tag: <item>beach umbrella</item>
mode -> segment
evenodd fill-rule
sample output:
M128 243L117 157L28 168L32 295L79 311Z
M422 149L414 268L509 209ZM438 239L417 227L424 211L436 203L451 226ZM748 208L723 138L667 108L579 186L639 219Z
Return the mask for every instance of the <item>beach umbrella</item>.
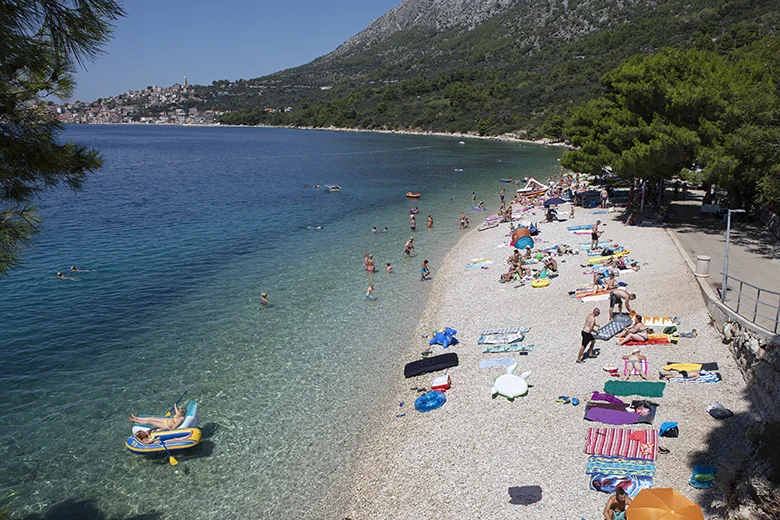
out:
M672 488L652 488L650 489L642 489L632 501L626 511L628 520L704 520L703 514L699 506Z
M548 207L552 205L559 205L567 203L569 201L556 197L548 199L544 203L544 207Z
M510 239L511 244L516 244L521 238L526 237L530 237L530 229L523 227L519 227L514 230L511 236L511 241Z

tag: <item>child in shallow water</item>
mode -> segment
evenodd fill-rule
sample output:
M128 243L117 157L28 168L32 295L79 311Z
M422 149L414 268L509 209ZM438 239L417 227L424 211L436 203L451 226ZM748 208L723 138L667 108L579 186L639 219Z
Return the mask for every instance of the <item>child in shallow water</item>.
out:
M365 296L368 299L373 299L374 291L374 285L373 283L374 282L370 283L367 289Z

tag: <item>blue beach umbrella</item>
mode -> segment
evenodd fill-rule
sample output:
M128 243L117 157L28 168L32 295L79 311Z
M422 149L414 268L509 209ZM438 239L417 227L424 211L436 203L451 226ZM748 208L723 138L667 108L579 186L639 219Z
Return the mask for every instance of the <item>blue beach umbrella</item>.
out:
M545 201L544 204L545 207L548 207L552 205L558 205L567 203L567 201L563 199L556 197L555 198L551 198Z

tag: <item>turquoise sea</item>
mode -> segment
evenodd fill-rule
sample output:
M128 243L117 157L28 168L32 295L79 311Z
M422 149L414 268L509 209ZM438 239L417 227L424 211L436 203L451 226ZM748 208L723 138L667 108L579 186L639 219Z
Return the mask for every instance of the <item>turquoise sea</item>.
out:
M0 509L13 518L167 518L188 520L214 518L323 518L336 510L349 488L356 450L383 421L394 420L398 407L386 390L400 380L410 342L425 345L411 334L431 285L419 282L419 263L429 258L434 278L443 257L462 235L457 216L465 210L474 228L486 214L471 212L471 192L495 211L500 189L513 190L499 178L533 176L543 179L556 170L560 149L472 139L394 135L253 128L69 126L63 137L100 149L106 164L78 194L62 188L47 192L39 203L46 223L34 250L25 253L25 267L0 280ZM199 403L204 442L189 453L178 453L179 466L169 466L166 457L140 457L124 449L131 413L165 413L184 390ZM369 275L363 268L364 252L372 253L381 272ZM416 257L403 258L403 243L415 235ZM408 209L419 205L417 232L410 233ZM72 265L90 272L72 274L77 280L56 279ZM363 295L370 281L375 283L377 299L368 302ZM342 185L340 194L311 187L330 183ZM261 308L259 294L267 290L271 306ZM406 191L422 193L420 200L407 200ZM388 261L396 267L390 275L380 269ZM429 213L435 220L431 230L424 223ZM372 226L390 231L371 234Z

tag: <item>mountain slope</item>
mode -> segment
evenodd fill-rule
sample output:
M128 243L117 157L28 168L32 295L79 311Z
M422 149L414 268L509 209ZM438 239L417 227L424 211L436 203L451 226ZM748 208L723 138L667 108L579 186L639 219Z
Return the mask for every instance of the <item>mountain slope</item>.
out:
M535 128L552 115L564 113L567 107L599 94L599 76L633 54L654 52L664 46L703 47L726 53L776 31L780 21L779 8L775 0L725 0L715 5L709 0L407 0L329 54L304 65L261 78L230 84L220 97L205 89L203 96L212 108L238 111L222 117L225 122L349 126L372 128L411 128L492 133ZM256 108L292 106L287 114L272 114Z

